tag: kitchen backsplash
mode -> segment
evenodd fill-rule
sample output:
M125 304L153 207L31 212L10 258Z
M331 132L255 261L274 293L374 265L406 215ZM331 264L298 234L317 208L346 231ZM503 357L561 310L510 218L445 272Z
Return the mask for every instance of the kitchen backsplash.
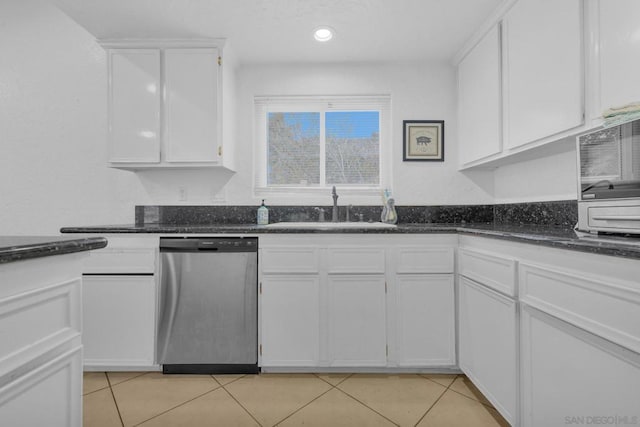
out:
M577 202L573 200L564 201L522 203L495 205L458 205L436 206L396 206L399 223L479 223L532 224L572 227L577 221ZM239 205L235 206L135 206L135 220L137 225L150 224L237 224L256 223L257 206ZM269 222L294 221L317 221L319 217L317 206L269 206ZM350 208L350 221L357 221L362 213L364 221L380 221L382 206L358 206ZM331 206L320 206L325 212L325 220L331 221ZM339 206L339 219L344 222L346 216L346 206Z
M576 200L559 201L505 204L494 205L494 222L502 224L530 224L560 226L571 227L575 226L578 220L578 209Z

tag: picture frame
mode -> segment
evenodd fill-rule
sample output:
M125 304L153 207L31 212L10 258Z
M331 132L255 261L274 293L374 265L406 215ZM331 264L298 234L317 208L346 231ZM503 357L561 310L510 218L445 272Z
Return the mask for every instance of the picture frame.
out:
M403 120L403 161L444 161L444 120Z

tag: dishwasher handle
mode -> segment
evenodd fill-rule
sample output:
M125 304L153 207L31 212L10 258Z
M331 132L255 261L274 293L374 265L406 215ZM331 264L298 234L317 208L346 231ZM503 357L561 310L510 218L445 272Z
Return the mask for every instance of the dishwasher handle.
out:
M204 237L200 238L160 238L160 252L257 252L258 248L258 239L254 237L231 237L227 238L211 237L212 238Z
M199 241L198 243L197 250L200 251L219 251L221 246L218 242L212 241Z

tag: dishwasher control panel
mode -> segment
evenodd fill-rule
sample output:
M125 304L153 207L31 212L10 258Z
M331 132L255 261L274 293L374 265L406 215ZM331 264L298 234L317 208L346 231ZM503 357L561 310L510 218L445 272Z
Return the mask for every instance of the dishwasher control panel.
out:
M190 237L181 238L169 237L165 238L163 236L160 240L160 252L197 252L202 251L225 252L257 252L258 248L258 239L254 237L250 237L246 238L242 237Z

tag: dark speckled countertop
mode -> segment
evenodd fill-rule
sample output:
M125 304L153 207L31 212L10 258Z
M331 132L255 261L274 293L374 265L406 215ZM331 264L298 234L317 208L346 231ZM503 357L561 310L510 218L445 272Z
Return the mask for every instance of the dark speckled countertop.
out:
M546 225L517 225L486 223L447 224L443 223L412 223L408 224L399 224L396 228L386 229L318 229L282 228L276 229L250 224L190 225L171 224L115 225L83 227L66 227L61 229L61 233L141 233L164 234L254 234L273 233L277 234L308 233L407 234L453 233L500 239L604 255L640 259L640 237L616 237L591 235L583 237L577 235L570 227L557 227Z
M17 236L4 236L0 238L0 264L27 259L85 251L102 248L107 246L107 239L102 237L73 238L69 237L55 237Z

